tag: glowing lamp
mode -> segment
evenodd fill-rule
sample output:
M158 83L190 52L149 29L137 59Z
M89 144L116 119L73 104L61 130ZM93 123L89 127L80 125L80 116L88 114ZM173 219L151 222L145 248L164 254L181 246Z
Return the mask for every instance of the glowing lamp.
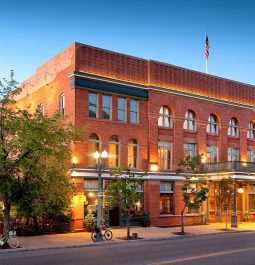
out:
M104 150L101 155L102 157L103 158L107 158L108 154L106 150Z
M72 159L72 163L75 164L79 163L78 162L77 156L76 158L75 155Z
M238 193L242 194L244 191L245 190L241 187L238 188Z
M159 168L158 164L151 164L150 167L150 171L155 172L157 172Z
M96 159L99 159L100 155L98 151L97 150L94 154L94 158Z
M88 196L89 194L89 197L94 197L94 193L93 192L89 192Z
M206 163L206 155L203 154L201 157L201 163L204 163L202 164Z

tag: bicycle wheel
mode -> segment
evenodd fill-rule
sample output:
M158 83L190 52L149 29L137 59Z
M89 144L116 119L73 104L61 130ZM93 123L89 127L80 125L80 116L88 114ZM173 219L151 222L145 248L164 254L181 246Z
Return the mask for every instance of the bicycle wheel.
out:
M7 242L11 248L17 248L19 246L19 242L17 238L11 237L7 240Z
M112 232L110 230L106 230L104 234L105 239L107 240L111 240L113 236Z
M99 241L98 240L99 234L95 232L92 232L91 235L91 239L95 242Z

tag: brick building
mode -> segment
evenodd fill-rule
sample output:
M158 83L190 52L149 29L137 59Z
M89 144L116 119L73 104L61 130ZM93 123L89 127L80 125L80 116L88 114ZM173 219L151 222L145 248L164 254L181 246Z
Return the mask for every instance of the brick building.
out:
M254 169L255 155L255 87L234 81L151 60L146 60L93 47L78 43L75 43L38 68L32 77L23 82L24 90L17 98L18 106L24 108L29 105L32 110L38 107L49 116L58 111L67 116L75 126L88 126L84 136L85 142L75 143L73 147L73 160L70 164L72 175L77 185L77 193L73 200L73 227L80 230L83 226L84 213L94 209L97 202L97 176L95 160L92 155L96 151L107 150L109 155L103 175L104 183L109 179L108 168L124 165L131 167L133 171L138 173L149 172L143 179L143 189L144 197L143 206L137 203L135 212L138 216L142 206L149 211L152 225L171 226L179 224L181 211L183 207L181 187L184 177L175 173L178 163L185 153L191 155L202 154L206 155L206 162L202 172L208 180L210 189L208 201L203 205L203 212L212 222L217 220L217 208L215 196L217 192L217 182L223 175L232 178L241 192L237 198L237 214L240 221L244 218L245 213L249 213L249 219L255 219L255 173ZM110 225L121 225L124 220L120 209L104 210ZM186 213L186 223L197 224L201 222L201 210Z

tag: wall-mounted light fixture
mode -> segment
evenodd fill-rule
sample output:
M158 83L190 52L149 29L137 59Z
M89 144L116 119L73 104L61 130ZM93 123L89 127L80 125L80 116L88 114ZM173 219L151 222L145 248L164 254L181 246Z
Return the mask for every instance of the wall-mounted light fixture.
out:
M150 162L152 163L149 163L149 170L152 172L157 172L159 170L159 166L158 163L154 162Z

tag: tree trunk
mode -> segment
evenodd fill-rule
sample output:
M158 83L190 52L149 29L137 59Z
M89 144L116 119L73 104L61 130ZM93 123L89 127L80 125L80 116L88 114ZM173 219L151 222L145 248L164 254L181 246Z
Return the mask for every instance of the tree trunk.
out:
M126 221L127 227L127 239L130 239L130 217L128 213L127 215L127 223Z
M226 228L225 229L227 230L228 216L228 208L226 208L226 219L225 217L226 221Z
M184 234L184 210L182 210L181 213L181 234Z
M38 230L38 222L37 217L33 217L33 220L35 228L35 231L37 234Z
M10 228L10 214L11 206L8 202L4 202L4 223L3 234L7 234L9 232Z

